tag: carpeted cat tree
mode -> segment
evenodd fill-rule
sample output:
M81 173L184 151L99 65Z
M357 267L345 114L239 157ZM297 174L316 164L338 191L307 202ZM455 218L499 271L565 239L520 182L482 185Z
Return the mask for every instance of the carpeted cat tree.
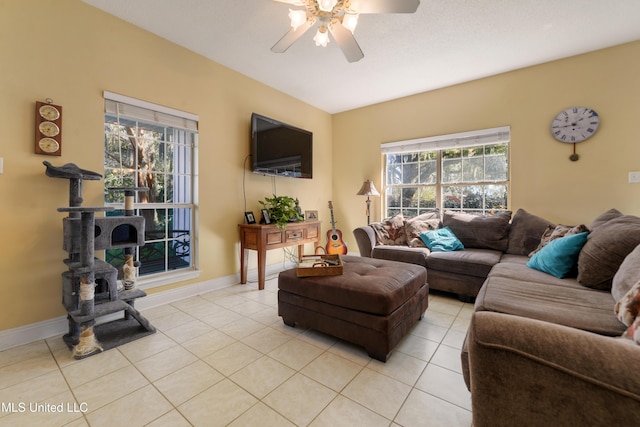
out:
M76 359L81 359L154 333L155 329L134 307L134 300L146 296L145 292L135 287L135 274L137 266L134 262L135 247L144 245L144 217L134 215L133 204L136 192L147 190L140 188L123 188L117 189L125 192L125 216L95 217L96 213L112 211L112 207L82 207L82 185L84 180L98 180L102 178L100 174L82 169L71 162L57 168L45 160L46 175L53 178L69 179L69 207L58 208L58 212L66 212L69 216L63 219L63 249L70 254L65 261L69 270L62 273L63 303L68 313L69 333L63 337ZM95 250L123 249L125 261L121 274L123 287L118 286L118 269L95 256ZM125 313L122 318L111 320L112 316L99 324L96 320L120 312Z

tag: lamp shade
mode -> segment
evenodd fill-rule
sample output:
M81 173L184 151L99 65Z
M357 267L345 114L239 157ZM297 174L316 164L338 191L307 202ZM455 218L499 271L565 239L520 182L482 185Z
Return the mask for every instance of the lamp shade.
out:
M372 181L368 180L366 180L363 184L361 188L357 193L357 195L372 196L380 196Z

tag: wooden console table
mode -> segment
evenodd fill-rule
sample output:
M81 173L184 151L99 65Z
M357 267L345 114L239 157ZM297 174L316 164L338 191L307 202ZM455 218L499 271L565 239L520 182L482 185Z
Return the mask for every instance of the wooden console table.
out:
M304 244L318 242L320 238L320 221L304 221L300 222L287 224L286 228L282 229L272 224L268 225L258 224L239 224L241 251L240 259L241 263L241 284L247 284L248 250L256 250L258 253L258 282L260 291L264 289L265 279L266 255L267 250L297 245L298 247L298 257L301 258L304 251Z

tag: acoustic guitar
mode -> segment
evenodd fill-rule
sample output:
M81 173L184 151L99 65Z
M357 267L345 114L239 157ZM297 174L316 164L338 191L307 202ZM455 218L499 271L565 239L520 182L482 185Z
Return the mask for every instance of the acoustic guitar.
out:
M333 206L331 201L329 201L328 206L330 210L331 218L331 223L332 229L327 231L327 235L326 254L347 254L347 247L342 237L342 232L338 229L336 229L333 211Z

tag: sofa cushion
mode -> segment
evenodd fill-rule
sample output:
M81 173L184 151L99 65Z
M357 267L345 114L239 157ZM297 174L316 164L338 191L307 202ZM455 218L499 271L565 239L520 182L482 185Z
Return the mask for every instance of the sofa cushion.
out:
M496 277L507 279L515 278L532 284L533 287L535 283L549 284L552 285L573 287L577 289L583 289L585 288L578 283L576 278L570 278L560 279L546 273L527 267L526 263L510 262L503 262L501 257L501 262L494 267L490 272L487 279L490 279Z
M617 301L625 295L640 279L640 245L638 245L624 260L614 276L612 283L612 290L611 290L613 298Z
M615 304L615 313L619 320L628 326L633 323L640 313L640 280Z
M590 233L589 237L580 254L578 262L578 280L582 285L597 289L611 290L613 278L625 258L640 242L640 218L629 215L623 215L610 220L598 226Z
M471 248L492 249L505 252L507 248L509 239L509 224L512 212L508 211L499 212L493 215L485 216L478 216L465 213L455 212L448 212L444 213L443 222L443 226L448 226L463 244L465 248Z
M506 253L514 255L528 255L538 247L541 237L549 225L555 225L545 219L530 213L523 209L518 209L515 214L511 223L509 234L508 245Z
M559 278L565 278L575 272L579 253L586 242L588 233L583 231L582 233L577 234L555 239L545 246L538 252L534 254L526 265L531 268L547 273Z
M443 252L460 250L464 250L464 246L462 244L449 227L445 227L435 230L426 231L419 234L420 238L429 249L433 252Z
M611 209L596 217L593 221L588 228L592 231L607 222L618 217L623 216L623 213L616 209Z
M500 251L485 249L470 248L463 251L443 252L432 252L427 259L427 268L430 270L435 270L465 275L480 277L487 277L493 266L499 262L502 255Z
M374 230L376 237L377 244L386 245L401 245L406 244L407 240L405 232L404 219L401 213L392 217L386 218L380 222L369 224Z
M540 242L537 248L528 255L532 256L543 248L547 245L552 241L566 236L570 236L575 235L589 231L585 225L582 224L577 226L557 225L556 226L550 225L545 230L540 239Z
M500 259L500 263L512 263L525 264L529 261L529 257L525 255L520 255L508 254L504 253Z
M431 212L408 219L405 222L405 231L408 247L425 247L424 243L420 238L419 234L424 231L435 230L439 228L441 222L439 212Z
M476 299L475 311L491 311L531 318L576 328L608 336L619 336L625 331L625 325L618 320L613 310L615 302L609 292L584 287L572 278L560 279L517 263L499 263L491 271Z

